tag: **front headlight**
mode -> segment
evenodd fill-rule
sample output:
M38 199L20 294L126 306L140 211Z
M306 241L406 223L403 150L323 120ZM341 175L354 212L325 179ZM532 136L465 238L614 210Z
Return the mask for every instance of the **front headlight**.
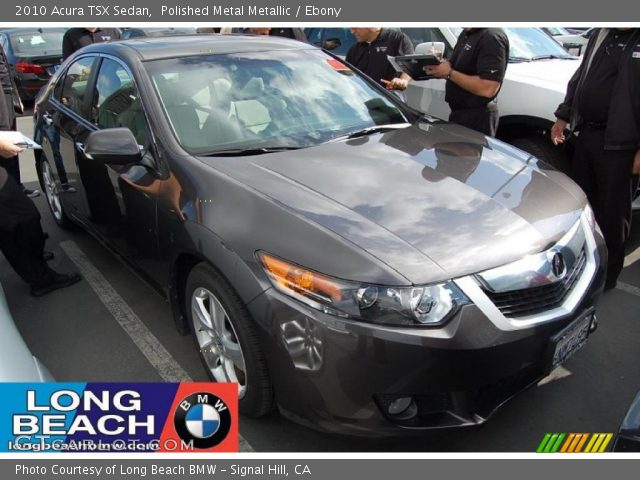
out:
M391 287L357 283L333 278L304 268L264 253L260 251L259 258L274 287L281 292L325 313L342 317L356 319L378 324L401 326L430 326L441 325L453 316L462 305L469 303L468 299L453 282L425 286Z

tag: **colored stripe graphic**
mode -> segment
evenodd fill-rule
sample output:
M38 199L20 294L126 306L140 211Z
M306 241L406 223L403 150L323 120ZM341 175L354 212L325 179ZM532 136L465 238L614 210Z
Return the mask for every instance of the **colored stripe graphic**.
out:
M560 453L567 453L568 450L570 446L574 440L576 435L575 433L571 433L567 438L566 442L565 442L560 451Z
M560 447L564 438L566 434L564 433L560 433L555 443L552 448L551 447L550 453L556 453Z
M546 433L537 449L537 453L556 453L560 447L564 438L566 434L564 433Z
M538 453L543 453L546 445L549 440L551 436L551 434L550 433L546 433L538 447L536 451Z
M585 452L586 453L602 453L605 451L613 436L611 433L601 433L597 434L594 434L594 440L590 444Z
M537 453L604 453L613 437L613 433L571 433L567 434L563 433L546 433L543 438L537 449Z
M597 439L597 435L592 435L591 439L587 445L586 450L585 448L585 453L590 453L593 446Z
M584 445L589 437L589 434L585 434L582 434L582 438L576 447L575 453L581 453L582 449L583 449Z
M559 434L557 433L553 433L549 441L545 447L544 452L545 453L551 453L551 450L557 439Z

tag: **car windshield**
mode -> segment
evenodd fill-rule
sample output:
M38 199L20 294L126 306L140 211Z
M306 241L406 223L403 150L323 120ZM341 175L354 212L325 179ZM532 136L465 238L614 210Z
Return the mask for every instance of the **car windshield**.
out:
M543 31L537 28L504 28L509 40L509 59L511 62L539 60L553 58L575 58L557 42ZM452 28L452 31L457 35L461 34L462 28Z
M158 94L167 118L179 142L189 153L206 155L226 152L310 147L373 126L403 123L408 120L401 109L383 93L373 87L341 62L320 51L307 49L194 56L146 62L146 67Z
M62 42L65 31L57 31L45 30L41 32L39 31L15 33L10 35L10 41L14 54L19 57L56 56L62 55Z

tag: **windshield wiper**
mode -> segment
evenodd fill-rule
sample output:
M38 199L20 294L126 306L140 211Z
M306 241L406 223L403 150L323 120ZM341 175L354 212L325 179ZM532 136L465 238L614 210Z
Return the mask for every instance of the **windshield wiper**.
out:
M534 61L536 60L553 59L571 59L575 57L568 55L558 55L548 54L546 55L540 55L534 56L530 59Z
M275 147L265 147L242 149L233 149L221 150L205 153L197 154L200 156L206 156L210 157L215 156L246 156L259 155L299 149L304 147L292 146L279 146Z
M378 125L364 128L329 140L329 142L337 142L343 140L347 140L361 137L369 135L376 133L385 132L390 130L401 129L409 127L412 124L406 123L401 123L397 124Z
M509 60L510 63L529 62L532 60L530 57L523 57L511 56L510 55Z

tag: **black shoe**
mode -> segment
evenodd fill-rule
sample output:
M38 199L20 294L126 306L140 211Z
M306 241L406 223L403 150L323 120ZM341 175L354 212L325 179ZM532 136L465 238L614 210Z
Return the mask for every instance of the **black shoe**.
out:
M43 260L48 261L52 260L54 257L54 253L49 251L45 251L47 250L43 251Z
M29 198L35 198L39 196L40 195L40 191L38 190L33 190L26 188L24 188L23 191Z
M35 297L39 297L58 289L67 287L80 281L82 277L78 273L68 274L54 273L53 278L49 283L38 287L34 286L31 287L31 295Z

